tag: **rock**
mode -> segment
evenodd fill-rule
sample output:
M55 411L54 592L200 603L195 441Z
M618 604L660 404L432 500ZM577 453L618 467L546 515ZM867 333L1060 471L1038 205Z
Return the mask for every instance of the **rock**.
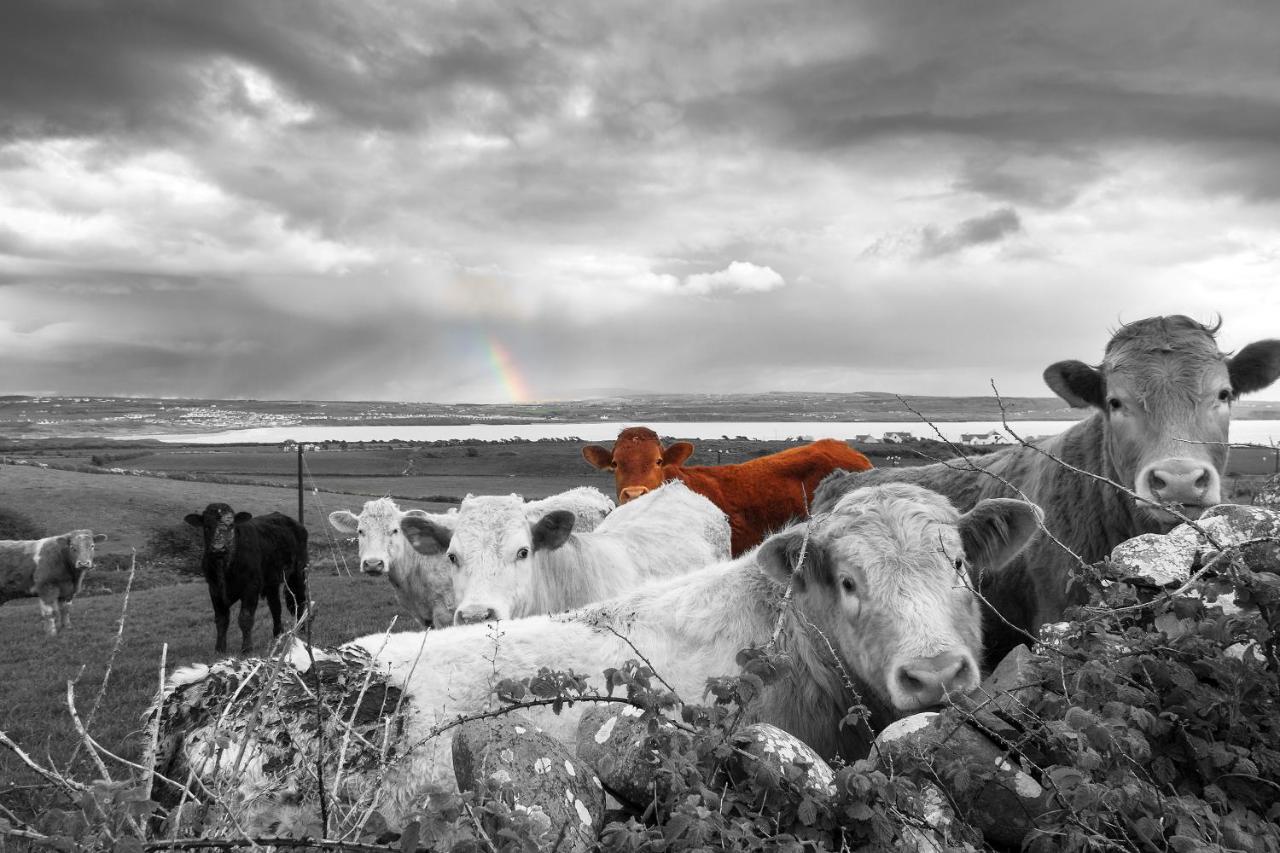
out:
M899 720L884 729L876 740L879 763L892 772L908 775L920 782L936 781L939 768L947 768L941 780L951 802L956 804L960 816L983 833L987 842L1018 848L1039 817L1056 808L1052 794L1010 761L1000 747L962 719L953 715L926 712ZM961 765L966 772L958 774L949 769Z
M671 737L683 737L682 733L661 719L645 719L641 710L632 706L598 705L584 712L578 724L577 755L580 760L595 770L607 790L622 803L637 809L644 809L653 799L656 785L663 785L662 778L658 772L659 758L646 744L650 731L651 722ZM658 788L658 793L665 796L665 790Z
M1024 645L1014 647L975 691L970 694L964 704L989 728L999 731L1010 727L1000 719L986 719L998 712L1014 720L1020 720L1029 716L1028 706L1040 697L1043 689L1042 679L1036 668L1043 658Z
M476 791L481 801L504 800L522 821L521 827L539 847L555 845L562 851L586 851L593 848L604 820L604 793L599 778L583 763L570 754L565 746L522 718L513 714L464 724L454 736L452 748L455 775L460 791Z
M835 794L834 773L830 766L807 744L793 735L771 724L757 723L744 728L734 734L732 740L738 752L727 762L731 780L753 777L762 772L792 781L798 802L805 796L816 799L827 799Z
M1280 540L1280 509L1234 504L1220 504L1207 509L1197 524L1224 548L1257 539ZM1280 541L1253 542L1238 549L1250 570L1280 573ZM1203 536L1188 525L1181 525L1169 534L1195 535L1200 541L1200 564L1206 564L1220 553Z
M1122 542L1114 548L1110 555L1111 573L1117 579L1144 583L1156 586L1174 586L1185 582L1190 576L1200 548L1197 537L1193 538L1182 535L1166 535L1146 533Z
M1252 500L1253 506L1276 510L1280 510L1280 473L1268 479L1255 494Z

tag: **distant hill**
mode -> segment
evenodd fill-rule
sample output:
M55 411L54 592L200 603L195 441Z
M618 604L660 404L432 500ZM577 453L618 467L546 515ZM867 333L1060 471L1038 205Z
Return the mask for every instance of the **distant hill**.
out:
M577 400L519 404L453 404L370 401L275 401L97 397L0 397L0 434L15 439L46 438L122 438L155 433L198 433L242 428L279 426L432 425L491 423L618 421L645 422L676 421L905 421L923 417L932 421L1000 420L1002 413L1011 421L1079 419L1081 413L1055 397L975 397L903 396L882 392L821 393L807 392L774 392L757 394L622 394ZM1280 401L1237 402L1234 416L1239 419L1280 419Z

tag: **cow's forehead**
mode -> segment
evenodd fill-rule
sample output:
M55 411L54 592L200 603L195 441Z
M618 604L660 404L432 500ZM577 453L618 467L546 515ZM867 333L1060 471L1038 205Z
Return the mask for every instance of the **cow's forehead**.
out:
M376 526L382 528L389 528L394 525L398 526L402 513L392 500L385 498L366 502L359 517L359 523L363 526Z
M514 532L528 532L528 523L524 514L524 502L519 496L471 496L464 500L458 513L453 538L468 542L493 542Z
M1113 335L1106 348L1103 364L1104 370L1119 371L1140 369L1144 363L1175 361L1187 364L1219 365L1226 359L1219 349L1214 336L1215 330L1182 316L1150 318L1125 325Z

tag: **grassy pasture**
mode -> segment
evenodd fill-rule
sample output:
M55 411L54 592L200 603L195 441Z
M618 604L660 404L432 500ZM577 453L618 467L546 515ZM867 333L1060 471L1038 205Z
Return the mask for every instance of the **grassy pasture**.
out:
M63 769L75 748L76 735L66 703L66 681L77 679L76 696L79 715L85 720L100 689L122 615L123 594L78 597L71 630L54 639L43 636L34 600L11 602L0 607L0 727L35 758ZM186 663L215 661L212 613L203 581L133 591L129 596L121 643L104 697L89 730L107 749L135 758L140 747L141 715L155 693L162 644L168 643L168 670ZM385 630L393 615L399 613L396 630L412 630L416 625L409 615L399 611L386 579L319 573L311 575L311 596L318 602L312 637L317 644L334 645L363 634ZM6 750L0 750L0 804L21 815L31 815L49 805L50 791L38 786L41 781ZM265 652L270 642L270 617L265 605L259 605L254 634L258 651ZM228 644L238 649L240 633L233 617ZM83 752L79 757L78 779L89 775Z

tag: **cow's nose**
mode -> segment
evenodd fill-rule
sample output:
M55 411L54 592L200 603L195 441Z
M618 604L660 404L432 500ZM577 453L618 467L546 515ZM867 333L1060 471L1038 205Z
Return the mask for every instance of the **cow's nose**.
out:
M977 686L977 667L971 655L958 651L949 651L927 658L919 658L900 664L893 673L894 703L904 710L924 708L939 704L949 694L966 692Z
M75 565L79 569L92 569L92 561L77 561Z
M380 575L385 571L385 564L383 560L370 558L362 561L361 568L364 573L375 576Z
M456 611L454 618L454 624L472 624L493 621L498 618L496 611L492 608L481 605L477 605L460 608Z
M1155 499L1162 503L1175 503L1193 505L1203 505L1217 502L1211 496L1217 471L1206 464L1190 460L1173 459L1151 466L1146 472L1146 483Z
M641 486L625 487L620 492L620 501L624 503L641 496L649 492L648 487Z

